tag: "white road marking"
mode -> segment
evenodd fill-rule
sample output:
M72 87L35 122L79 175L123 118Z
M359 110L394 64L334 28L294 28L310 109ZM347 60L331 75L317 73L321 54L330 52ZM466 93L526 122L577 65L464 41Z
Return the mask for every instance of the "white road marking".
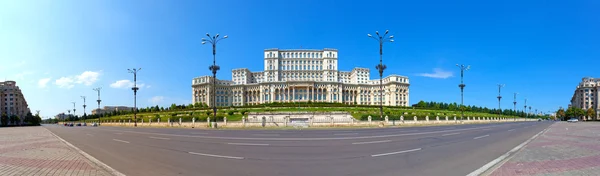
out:
M483 128L480 130L488 130L492 128L488 127L487 128Z
M270 144L263 144L249 143L228 143L226 144L233 145L243 145L258 146L267 146Z
M149 138L157 139L166 140L170 140L170 138L166 138L158 137L149 136Z
M336 135L355 135L359 133L339 133L337 134L333 134Z
M361 142L357 142L351 144L367 144L380 143L391 142L391 140L384 140L380 141L375 141Z
M89 136L94 136L91 134L85 134Z
M254 134L252 135L259 136L280 136L280 134Z
M546 129L541 131L526 141L517 146L503 155L497 158L478 169L474 171L467 175L468 176L478 176L480 175L492 167L500 162L506 158L519 150L538 136L544 132L548 130L548 126Z
M446 134L441 135L443 136L447 136L461 134L459 133L450 133Z
M207 154L201 153L192 152L188 152L188 153L196 155L206 156L213 157L223 158L232 159L238 159L240 160L245 158L242 157L226 156L220 155Z
M169 136L184 137L198 138L211 139L217 139L240 140L267 140L290 141L303 141L326 140L339 140L360 139L383 138L391 137L408 136L431 134L444 133L461 131L476 130L484 127L474 127L472 128L468 128L449 130L429 131L427 132L411 133L389 134L387 135L363 136L345 137L328 137L306 138L262 138L240 137L233 137L211 136L185 135L177 134L156 133L152 132L146 132L132 131L127 133L130 133L144 134L155 135ZM114 131L124 131L122 130L99 129L97 130ZM503 126L507 124L501 124L496 126ZM256 133L252 135L257 135Z
M516 129L509 129L511 130L507 130L510 131L514 131Z
M407 150L395 152L387 153L379 154L371 155L372 157L376 157L389 155L398 154L410 152L418 151L422 149L423 148L417 148L415 149Z
M122 140L114 139L112 140L125 143L130 143L130 142Z
M473 138L474 139L478 139L490 136L488 135L483 135L485 136L481 136Z

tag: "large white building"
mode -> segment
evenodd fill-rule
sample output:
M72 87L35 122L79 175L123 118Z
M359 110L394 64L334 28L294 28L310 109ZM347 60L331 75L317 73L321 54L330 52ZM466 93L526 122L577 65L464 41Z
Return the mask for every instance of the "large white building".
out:
M338 71L338 50L326 48L322 50L304 49L264 49L264 71L252 72L248 68L232 69L232 80L217 80L216 101L216 106L236 106L253 105L276 102L333 102L349 104L370 105L379 105L379 79L371 80L368 68L355 68L350 71ZM407 76L390 75L382 79L384 92L383 101L384 106L409 106L409 80ZM211 107L212 76L203 76L192 79L192 98L194 103L205 103Z
M597 120L600 113L600 109L598 104L600 96L599 98L598 92L600 88L600 78L596 78L584 77L577 87L572 97L570 106L580 108L586 110L590 108L594 109L596 112L596 117L590 117L594 120Z

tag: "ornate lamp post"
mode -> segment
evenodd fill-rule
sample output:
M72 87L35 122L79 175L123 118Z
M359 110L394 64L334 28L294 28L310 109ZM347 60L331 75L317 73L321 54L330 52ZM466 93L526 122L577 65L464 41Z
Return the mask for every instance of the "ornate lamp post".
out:
M86 106L85 102L86 103L85 99L86 101L86 97L85 96L81 96L81 98L82 98L84 102L83 106L84 112L83 116L84 122L85 124L85 118L87 118L86 111L85 110Z
M513 100L514 108L514 112L517 113L516 108L516 103L517 105L516 98L516 97L518 93L515 92L514 95L514 102ZM515 116L514 121L516 121L516 117Z
M137 107L136 103L137 99L137 91L140 89L137 86L136 82L137 80L137 72L138 72L142 69L140 68L136 69L134 68L132 69L128 69L128 72L133 74L134 76L134 87L132 87L132 89L134 92L134 123L134 127L137 127Z
M98 125L100 125L101 121L101 115L99 114L100 108L101 99L100 98L100 92L102 88L100 87L92 89L95 91L97 91L98 97L97 101L98 105L97 113L95 114L98 114Z
M501 106L501 97L502 99L501 92L501 88L505 86L505 84L498 84L498 91L499 93L497 99L498 97L499 107L499 116L497 117L501 118L502 111Z
M216 100L216 84L217 78L216 80L216 75L217 71L221 68L216 64L216 46L218 42L229 37L226 35L221 38L220 39L219 34L214 35L216 36L211 36L210 34L206 33L207 38L209 39L203 38L202 39L202 44L210 43L212 46L213 59L213 63L210 67L209 65L209 70L211 70L213 74L213 89L211 92L213 96L212 95L212 100L211 104L213 109L213 120L211 125L213 128L217 128L217 122L216 115L217 111Z
M463 120L464 114L464 96L463 91L464 93L464 87L467 86L463 83L464 71L466 71L470 69L470 65L467 66L463 65L456 64L456 66L460 68L461 72L461 84L459 84L459 86L461 90L461 108L460 106L461 112L461 121Z
M527 106L526 102L527 104L527 100L525 97L524 102L524 112L523 110L524 114L525 112L526 118L528 118L527 110Z
M376 67L379 73L380 77L380 88L379 92L380 108L380 120L383 120L383 96L384 92L382 86L382 79L383 73L387 66L382 63L382 53L383 43L388 42L394 42L393 38L394 36L392 35L387 38L386 37L389 32L387 29L383 35L379 35L378 31L375 32L376 36L369 34L368 33L368 37L372 38L378 42L379 44L379 48L380 62Z
M76 116L76 110L75 106L76 102L71 102L73 105L73 115Z

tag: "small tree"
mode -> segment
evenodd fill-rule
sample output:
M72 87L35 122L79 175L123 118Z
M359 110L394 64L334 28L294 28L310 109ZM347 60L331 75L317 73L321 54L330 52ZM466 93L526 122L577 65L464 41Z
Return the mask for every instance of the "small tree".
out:
M7 126L9 121L9 117L5 114L2 114L2 116L0 116L0 122L2 126Z
M565 110L563 108L559 108L559 109L556 114L557 118L563 119L565 116Z
M596 113L594 109L592 108L588 108L586 114L588 118L596 120Z

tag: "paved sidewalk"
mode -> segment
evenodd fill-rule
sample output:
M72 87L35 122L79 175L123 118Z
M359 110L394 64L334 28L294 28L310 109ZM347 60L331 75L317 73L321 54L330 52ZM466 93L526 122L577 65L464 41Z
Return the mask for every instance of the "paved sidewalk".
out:
M81 154L75 149L69 146L56 137L48 130L43 127L10 127L6 128L0 128L0 175L5 176L37 175L50 176L56 175L56 176L79 175L89 176L96 175L111 175L110 172L104 169Z
M600 123L595 122L577 123L558 122L550 126L547 131L539 136L527 145L506 162L490 174L496 176L537 175L588 175L593 176L600 175Z

